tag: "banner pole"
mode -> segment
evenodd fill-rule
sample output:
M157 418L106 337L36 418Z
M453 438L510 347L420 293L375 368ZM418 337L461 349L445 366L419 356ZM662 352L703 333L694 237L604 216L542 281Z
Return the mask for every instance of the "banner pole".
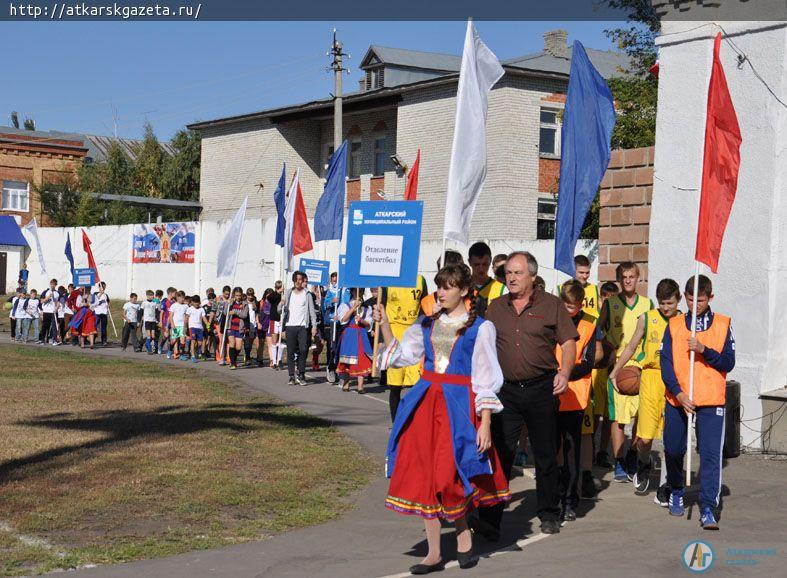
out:
M445 236L443 236L442 241L442 247L441 252L439 256L439 262L440 264L438 268L441 268L445 266L445 260L446 242L447 240Z
M117 333L115 324L112 316L110 303L108 301L108 315L113 329L114 337L118 339L118 335Z
M375 322L374 333L373 355L372 366L372 377L375 378L378 376L377 367L377 361L379 344L379 340L380 324L377 322ZM378 291L376 300L376 304L378 307L381 305L382 293L382 286L377 288Z
M687 438L687 445L686 452L687 456L686 477L686 486L689 487L691 480L691 469L692 457L691 444L695 413L688 413ZM695 266L693 286L693 298L691 318L692 320L692 327L691 334L692 338L696 338L696 330L698 291L699 261L695 261ZM696 352L692 350L690 354L689 383L689 399L693 401L695 372L694 367Z

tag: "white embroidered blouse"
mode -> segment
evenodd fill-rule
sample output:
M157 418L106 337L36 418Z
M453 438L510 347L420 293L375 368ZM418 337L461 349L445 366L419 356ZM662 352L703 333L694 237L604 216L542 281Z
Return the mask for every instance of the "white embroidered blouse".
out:
M479 328L474 347L471 363L471 385L476 397L475 408L478 414L484 409L490 409L494 413L501 411L503 407L497 396L504 379L496 354L496 333L494 325L488 321L484 321ZM403 367L420 363L425 353L423 330L420 323L416 323L405 331L401 342L394 340L381 351L379 364L381 371L391 367ZM432 329L432 343L435 355L434 366L435 373L445 373L448 366L453 345L458 337L457 332L466 322L468 317L467 313L456 317L449 317L445 314L440 316Z

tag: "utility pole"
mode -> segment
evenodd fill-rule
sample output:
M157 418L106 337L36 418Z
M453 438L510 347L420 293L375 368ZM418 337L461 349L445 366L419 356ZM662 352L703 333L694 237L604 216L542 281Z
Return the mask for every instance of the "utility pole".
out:
M336 29L334 29L332 47L328 54L334 56L330 68L334 73L334 80L335 84L334 91L334 151L338 150L343 141L342 114L343 114L342 103L342 74L349 70L343 67L342 60L344 56L350 57L342 51L342 45L336 36Z

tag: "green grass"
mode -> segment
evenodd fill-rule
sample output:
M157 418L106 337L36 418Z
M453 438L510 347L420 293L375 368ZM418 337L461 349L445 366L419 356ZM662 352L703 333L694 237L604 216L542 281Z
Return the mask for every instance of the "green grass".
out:
M0 348L0 437L5 441L0 450L0 521L14 531L0 531L0 575L11 576L93 564L108 564L170 555L259 539L297 527L321 523L333 518L351 505L351 495L366 484L377 465L357 444L324 422L266 396L246 396L233 384L206 378L192 371L153 364L109 359L48 348L5 345ZM50 546L24 543L19 535L43 539Z

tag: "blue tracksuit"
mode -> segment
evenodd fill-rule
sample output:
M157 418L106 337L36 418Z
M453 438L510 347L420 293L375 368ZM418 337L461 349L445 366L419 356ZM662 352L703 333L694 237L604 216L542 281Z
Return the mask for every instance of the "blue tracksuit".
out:
M718 507L721 485L722 453L724 441L725 417L725 406L720 406L696 407L695 425L701 465L700 472L700 489L699 500L702 507ZM667 482L673 490L682 491L684 487L683 464L687 441L687 415L683 408L666 403L664 432L663 436L667 474ZM678 394L681 390L674 368L672 353L672 338L668 326L663 337L660 357L662 378L668 391L674 395ZM735 341L730 327L722 352L718 352L706 347L702 357L713 368L725 374L735 367ZM697 318L697 337L702 343L702 333L711 327L713 320L713 313L709 310ZM686 315L687 328L691 327L691 315Z

